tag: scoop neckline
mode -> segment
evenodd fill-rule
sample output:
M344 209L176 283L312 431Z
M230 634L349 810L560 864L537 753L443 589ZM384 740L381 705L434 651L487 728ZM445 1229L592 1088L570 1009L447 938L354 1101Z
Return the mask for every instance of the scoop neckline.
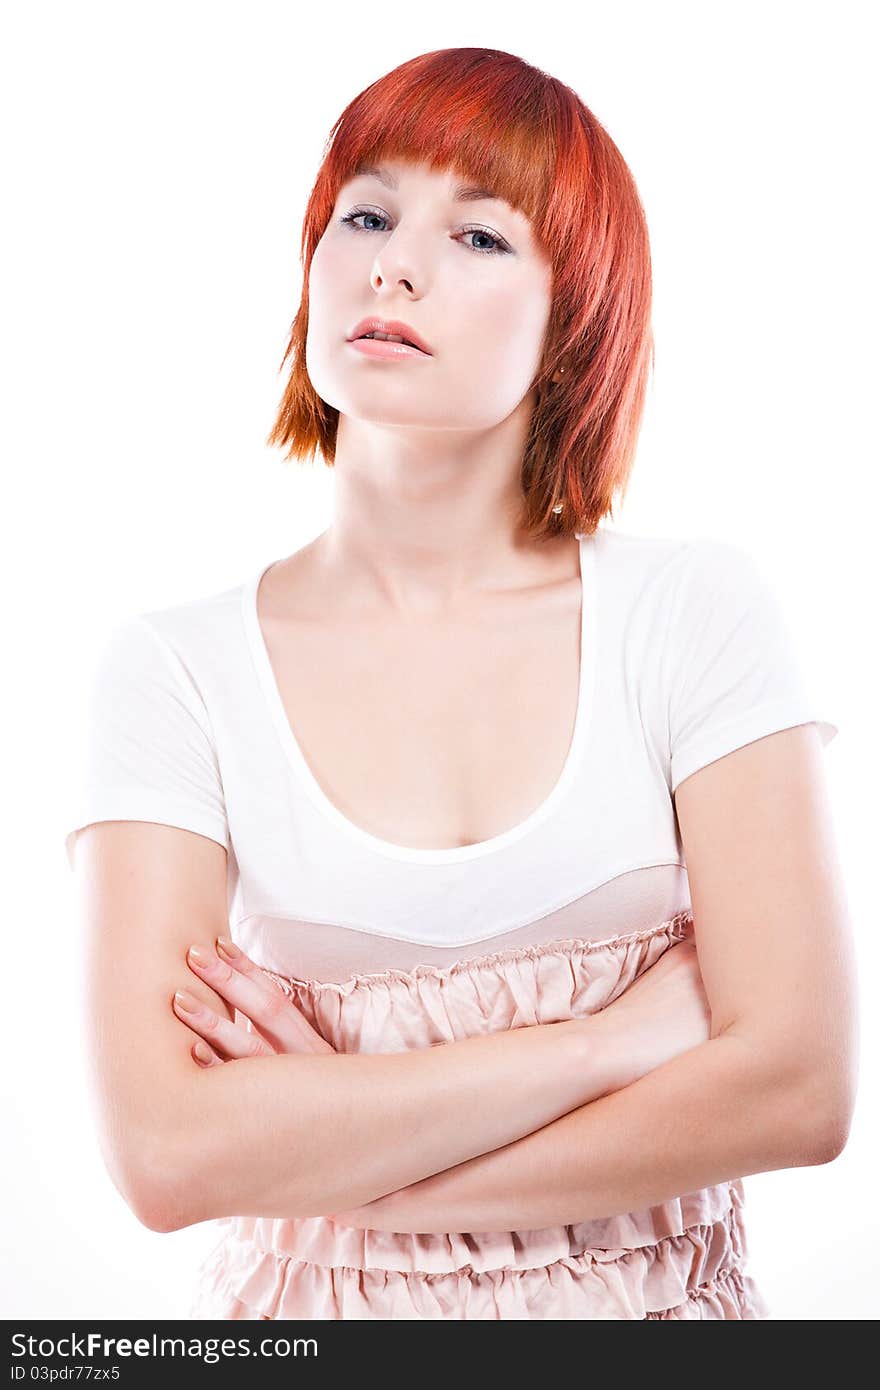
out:
M574 728L565 762L555 784L543 801L518 824L490 838L467 845L432 848L404 846L377 836L354 823L331 801L310 769L288 719L259 619L257 603L260 580L282 556L265 563L241 588L242 617L260 689L295 781L322 815L350 839L386 858L424 864L451 864L489 856L514 843L541 825L555 810L574 781L587 739L595 691L598 605L595 535L577 532L581 586L580 644L577 705Z

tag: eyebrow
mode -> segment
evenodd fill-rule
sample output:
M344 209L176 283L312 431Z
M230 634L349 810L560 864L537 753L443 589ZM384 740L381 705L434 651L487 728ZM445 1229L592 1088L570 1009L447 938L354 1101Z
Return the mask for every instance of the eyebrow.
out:
M454 187L452 195L453 201L460 202L467 202L485 200L505 202L499 195L489 190L475 186L462 184ZM391 190L397 190L399 186L397 181L390 173L383 169L375 166L362 164L355 169L353 177L364 176L372 176L376 178Z

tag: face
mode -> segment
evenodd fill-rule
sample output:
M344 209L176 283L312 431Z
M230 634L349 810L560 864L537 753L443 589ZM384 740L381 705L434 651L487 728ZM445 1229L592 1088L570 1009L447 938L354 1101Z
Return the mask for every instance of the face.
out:
M496 425L522 404L530 410L535 400L529 388L539 366L551 309L552 269L525 216L498 198L456 199L460 178L419 164L385 160L380 167L387 180L363 172L343 186L310 266L306 366L313 385L322 400L354 419L416 427L478 429ZM390 356L371 355L347 341L361 320L370 316L401 321L415 330L432 354L400 353Z

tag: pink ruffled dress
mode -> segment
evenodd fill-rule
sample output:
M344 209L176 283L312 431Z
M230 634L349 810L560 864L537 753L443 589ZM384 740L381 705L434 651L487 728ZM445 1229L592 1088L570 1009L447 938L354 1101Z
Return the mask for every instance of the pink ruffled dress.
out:
M692 928L692 899L674 797L683 781L707 765L775 731L814 721L826 744L838 732L811 697L781 604L749 553L722 541L636 535L602 526L578 536L582 589L578 701L568 758L551 793L521 822L484 840L438 848L394 844L360 827L327 795L301 746L263 634L257 600L265 563L245 582L188 602L135 615L113 631L93 672L81 780L65 834L69 862L78 828L102 820L138 820L174 826L214 840L227 850L228 931L340 1053L404 1051L492 1032L587 1016L607 1005ZM741 1181L730 1181L634 1212L537 1230L411 1234L355 1229L328 1219L225 1218L202 1266L192 1306L193 1317L266 1319L507 1318L761 1318L768 1313L745 1268Z
M190 1317L217 1319L763 1319L771 1315L747 1268L742 1181L735 1179L642 1210L548 1228L505 1232L397 1233L346 1227L322 1216L301 1219L223 1218L220 1239L202 1262ZM297 979L266 971L337 1051L372 1053L418 1048L484 1033L587 1016L607 1006L670 948L693 933L692 916L683 912L653 928L598 940L572 938L498 951L441 968L433 965L353 975L341 983Z

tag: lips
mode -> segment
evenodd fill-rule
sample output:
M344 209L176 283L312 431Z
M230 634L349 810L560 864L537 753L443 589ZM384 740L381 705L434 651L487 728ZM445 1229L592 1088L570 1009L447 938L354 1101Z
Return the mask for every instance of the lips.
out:
M346 340L350 342L376 332L397 336L403 339L404 343L428 355L433 355L431 349L412 326L397 320L387 320L377 317L371 317L360 320Z

